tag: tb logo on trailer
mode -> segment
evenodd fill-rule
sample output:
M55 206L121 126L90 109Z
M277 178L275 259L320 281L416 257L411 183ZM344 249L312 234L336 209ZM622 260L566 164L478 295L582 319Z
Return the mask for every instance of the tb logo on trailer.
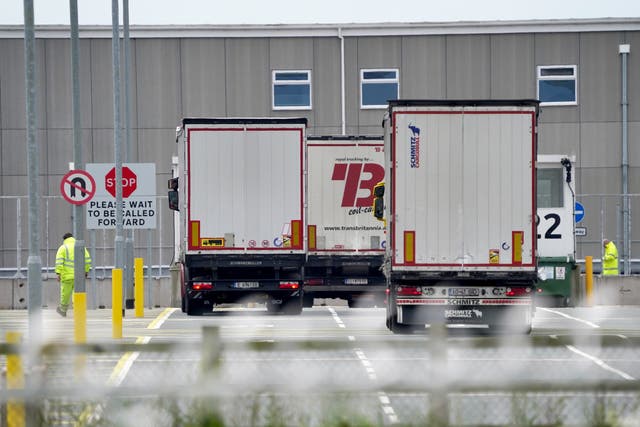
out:
M371 207L373 202L373 189L376 184L384 180L384 168L380 164L374 163L336 163L333 168L332 181L345 181L344 191L341 206L344 207ZM365 190L369 193L364 197L358 197L358 190Z

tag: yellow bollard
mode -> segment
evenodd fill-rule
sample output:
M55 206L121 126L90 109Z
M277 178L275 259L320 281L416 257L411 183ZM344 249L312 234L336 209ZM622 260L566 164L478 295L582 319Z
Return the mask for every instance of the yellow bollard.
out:
M86 318L87 314L86 293L75 293L74 291L73 296L74 327L74 333L75 343L86 343L86 324L87 320Z
M135 317L144 317L144 292L143 269L144 267L143 262L143 258L135 258L134 263L134 299Z
M112 269L112 336L114 339L118 339L122 338L123 321L122 306L122 284L123 274L122 269Z
M74 341L78 344L86 343L87 339L86 325L87 323L87 313L86 292L79 293L73 292L73 299L74 325ZM75 375L77 380L83 379L84 377L86 362L86 358L84 354L77 354L75 358Z
M585 281L586 303L587 306L593 306L593 256L585 256L585 263L586 272Z
M19 390L24 389L25 383L24 374L20 355L16 354L7 354L6 359L6 382L8 390ZM24 401L15 399L8 399L6 405L7 427L24 427L26 422ZM21 334L17 332L6 332L6 342L12 344L19 344L21 340Z

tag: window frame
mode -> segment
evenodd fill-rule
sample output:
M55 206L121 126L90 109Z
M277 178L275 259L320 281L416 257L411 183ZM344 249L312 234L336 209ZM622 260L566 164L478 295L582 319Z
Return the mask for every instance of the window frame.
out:
M538 208L549 209L565 209L564 190L565 171L562 166L548 165L543 165L541 166L537 166L538 170L536 178L536 203ZM539 193L543 188L542 181L547 181L550 185L549 191L542 194ZM541 203L545 196L548 200L549 204ZM554 174L550 176L546 174ZM560 203L552 203L557 201Z
M577 65L538 65L536 68L536 97L540 102L540 106L574 106L578 105L578 80ZM574 83L574 101L542 101L540 98L540 82L550 80L563 80L567 81L572 80ZM573 69L573 75L571 76L562 75L554 76L542 76L542 70L549 70L552 69Z
M303 70L299 69L274 69L272 72L271 84L272 104L272 110L312 110L313 102L312 95L313 97L312 84L312 74L310 69ZM294 105L276 106L276 86L298 85L302 85L304 84L308 85L309 95L309 105L300 105L298 106ZM307 80L276 80L276 76L283 73L287 74L302 73L307 73Z
M366 69L360 69L360 108L365 110L368 109L385 109L389 106L386 104L370 104L365 105L363 102L364 94L363 86L365 82L368 84L383 84L396 83L396 94L395 99L399 99L400 93L400 80L399 76L400 72L399 68L368 68ZM369 79L365 80L364 75L368 72L394 72L396 77L393 79L383 78L385 79Z

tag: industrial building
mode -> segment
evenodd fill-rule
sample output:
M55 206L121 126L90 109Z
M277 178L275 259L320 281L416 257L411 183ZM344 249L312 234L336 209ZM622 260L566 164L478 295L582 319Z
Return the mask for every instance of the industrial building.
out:
M384 24L204 26L132 27L130 67L131 131L129 163L155 163L158 198L157 228L134 232L135 246L158 270L171 264L173 255L173 215L166 206L166 187L176 150L176 128L184 117L307 117L309 135L381 135L387 99L540 99L539 154L573 154L576 199L584 206L584 218L579 225L583 234L577 238L577 258L600 257L602 236L617 242L621 257L640 259L640 227L632 227L640 209L640 53L640 18L608 19ZM72 208L60 195L60 182L73 161L72 82L69 27L36 27L37 135L41 180L41 240L43 267L50 269L63 232L73 229ZM0 26L0 207L0 267L6 275L26 266L28 251L28 189L26 133L24 28L19 26ZM85 163L114 163L114 123L111 27L80 27L80 92L83 154ZM114 231L105 228L86 237L88 247L96 248L95 266L114 266Z

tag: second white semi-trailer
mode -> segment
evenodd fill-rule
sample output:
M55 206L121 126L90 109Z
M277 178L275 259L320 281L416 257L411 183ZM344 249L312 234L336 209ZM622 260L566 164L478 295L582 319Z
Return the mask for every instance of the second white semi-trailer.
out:
M350 307L378 305L384 306L386 283L381 269L386 241L383 224L371 216L374 186L384 179L384 146L382 136L311 136L307 138L308 177L308 251L305 273L304 297L306 306L312 306L314 298L339 298L347 301Z

